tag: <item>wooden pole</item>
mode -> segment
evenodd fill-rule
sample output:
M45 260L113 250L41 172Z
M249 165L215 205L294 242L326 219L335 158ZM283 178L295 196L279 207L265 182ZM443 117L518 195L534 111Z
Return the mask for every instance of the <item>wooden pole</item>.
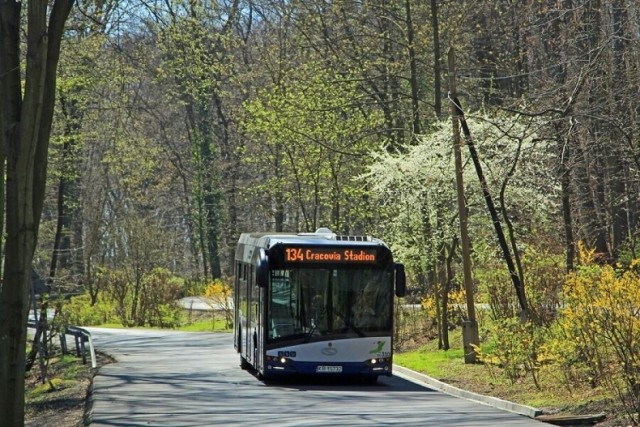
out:
M477 363L477 354L474 347L479 345L478 323L476 319L471 266L470 245L468 230L466 205L464 195L464 187L461 148L462 140L460 133L460 122L459 113L453 101L456 97L455 60L455 53L454 48L450 47L448 54L449 92L449 109L452 122L454 141L454 152L457 198L459 215L460 233L464 282L467 306L468 318L463 324L463 342L465 363Z

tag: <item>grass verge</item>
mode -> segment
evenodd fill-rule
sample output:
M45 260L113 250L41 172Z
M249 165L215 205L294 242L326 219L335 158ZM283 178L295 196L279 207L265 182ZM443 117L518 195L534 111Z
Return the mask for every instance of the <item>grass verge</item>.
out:
M447 351L439 349L437 340L432 340L418 348L394 354L394 363L424 374L456 387L484 395L496 397L540 409L546 414L593 414L605 412L608 416L607 420L597 425L608 426L626 425L623 419L619 417L619 409L607 391L600 387L591 388L587 385L574 383L564 377L562 372L552 365L543 366L538 373L538 387L530 374L512 381L507 377L499 366L484 364L464 364L461 332L453 331L450 336L451 349Z
M46 376L43 382L40 367L36 364L27 374L25 380L25 425L29 427L47 427L51 426L70 427L84 426L84 420L86 397L96 370L91 368L91 363L83 364L80 358L69 355L60 355L50 359L46 372ZM107 355L99 354L97 356L99 365L110 363L111 359Z

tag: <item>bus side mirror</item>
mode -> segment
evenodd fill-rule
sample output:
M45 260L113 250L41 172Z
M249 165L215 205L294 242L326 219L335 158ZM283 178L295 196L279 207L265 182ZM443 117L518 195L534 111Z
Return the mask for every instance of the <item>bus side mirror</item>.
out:
M260 287L267 287L269 282L269 265L267 256L265 250L260 247L256 263L256 284Z
M397 297L404 297L406 294L406 278L405 269L403 264L395 264L395 293Z

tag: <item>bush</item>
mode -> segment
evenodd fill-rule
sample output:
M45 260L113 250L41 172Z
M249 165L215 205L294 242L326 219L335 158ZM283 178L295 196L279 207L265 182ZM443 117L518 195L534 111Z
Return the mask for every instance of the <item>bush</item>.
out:
M557 310L560 304L559 298L562 294L562 287L565 276L563 261L560 256L529 246L521 259L523 268L524 286L530 317L534 322L540 325L550 325L556 320ZM504 266L494 260L494 264L479 271L476 275L482 293L481 297L489 306L492 319L503 319L518 316L520 309L512 280Z
M547 358L544 344L545 340L544 329L529 321L523 322L515 318L509 318L489 322L488 330L491 352L484 353L476 347L480 361L487 364L500 366L504 375L513 383L520 378L530 374L536 387L540 389L538 373L540 366Z
M569 275L565 284L565 303L560 324L563 334L561 338L567 355L563 363L589 373L589 379L594 386L600 383L604 384L617 394L636 419L640 413L640 274L636 271L640 263L638 259L632 261L627 269L613 267L608 265L602 266L595 263L594 253L581 249L582 266L575 272Z
M64 315L66 324L80 326L93 326L113 322L115 318L115 304L110 300L100 297L95 305L91 305L91 298L87 293L83 295L72 297L64 308Z
M144 324L151 326L168 327L172 328L178 326L180 322L181 309L175 301L180 298L184 282L179 278L173 276L169 270L162 268L156 268L144 276L143 281L143 291L140 297L140 305L138 311Z
M228 329L233 326L233 314L232 297L233 291L230 285L228 285L223 279L215 279L210 283L209 283L204 292L206 298L211 301L212 309L212 324L215 324L215 312L218 310L222 311L225 319L225 327Z

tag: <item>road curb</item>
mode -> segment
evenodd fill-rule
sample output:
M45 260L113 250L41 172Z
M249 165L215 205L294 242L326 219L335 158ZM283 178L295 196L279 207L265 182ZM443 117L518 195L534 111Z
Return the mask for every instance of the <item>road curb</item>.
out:
M476 393L461 389L410 369L393 364L393 374L415 383L421 384L445 393L458 397L488 405L507 411L529 417L534 419L543 414L542 410L525 405L523 405L497 398Z

